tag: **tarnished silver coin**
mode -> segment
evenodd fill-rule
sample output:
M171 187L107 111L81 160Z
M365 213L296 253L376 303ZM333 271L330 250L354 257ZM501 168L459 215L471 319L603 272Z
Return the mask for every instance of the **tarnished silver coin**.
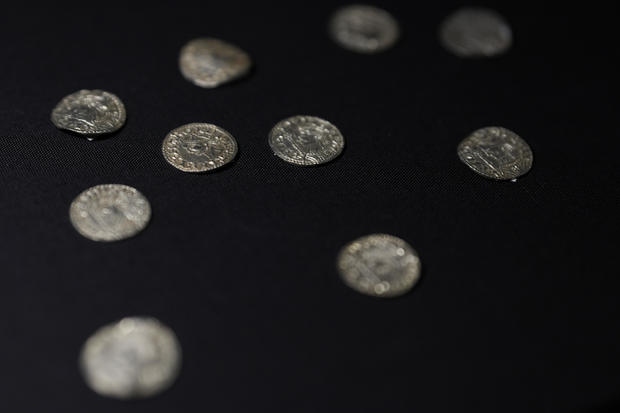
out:
M172 330L154 318L140 317L129 317L98 329L83 345L79 362L84 379L90 388L102 396L122 399L150 397L170 387L178 375L181 363L181 349L176 336Z
M190 41L181 49L179 60L180 71L187 80L201 87L208 88L213 88L243 76L247 74L251 67L251 59L248 54L236 46L221 40L212 38L198 38Z
M70 207L70 220L76 230L85 237L95 241L115 241L132 237L144 229L150 220L151 210L149 202L139 191L129 186L117 184L104 184L92 187L84 191L75 198Z
M409 291L418 281L420 277L421 265L420 260L415 250L402 239L386 234L371 234L357 239L344 246L337 257L337 266L342 279L351 288L363 294L380 297L393 297L402 295Z
M441 24L439 30L440 43L450 52L460 57L487 57L494 56L504 53L512 46L512 32L508 23L495 11L483 8L462 8L449 15Z
M475 131L461 142L458 146L457 151L460 160L477 173L488 178L503 180L511 180L525 174L531 169L533 162L533 154L528 144L517 134L503 127L486 127Z
M277 156L289 163L306 166L323 164L332 160L340 154L344 147L344 138L338 129L331 123L318 117L308 116L293 116L278 122L269 133L269 145Z
M126 119L126 113L125 108L121 100L114 94L101 90L81 90L63 98L52 111L51 118L53 123L57 128L66 130L88 136L107 134L114 132L121 128L124 124Z
M328 27L329 34L334 41L341 46L352 51L369 54L383 51L393 46L398 39L400 31L398 23L394 17L386 11L369 5L350 5L337 10L330 19Z
M173 167L186 172L204 172L221 167L232 161L236 156L238 149L237 143L234 137L224 129L212 124L204 123L190 123L177 128L168 133L163 142L162 151L164 157Z

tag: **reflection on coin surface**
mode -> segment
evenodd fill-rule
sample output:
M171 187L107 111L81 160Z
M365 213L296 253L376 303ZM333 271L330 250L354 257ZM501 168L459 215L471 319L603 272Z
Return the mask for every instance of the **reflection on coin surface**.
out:
M89 188L76 197L70 207L70 220L76 230L85 237L95 241L116 241L131 237L137 234L148 224L151 214L151 209L148 201L141 193L134 188L125 185L115 184L104 184Z
M396 20L386 11L375 7L364 5L350 5L337 10L331 17L328 28L330 35L334 41L344 48L360 53L373 53L380 52L389 48L396 42L399 36L399 26Z
M181 361L181 352L179 343L173 331L154 318L138 317L129 317L103 327L96 331L84 344L80 358L80 366L85 380L90 388L101 395L121 399L150 397L170 387L178 374Z
M344 138L338 129L328 121L312 116L293 116L278 122L269 133L269 144L276 155L289 163L306 166L322 164L331 161L341 153L344 147Z
M179 60L179 65L181 72L186 79L201 87L208 88L212 88L231 81L240 77L248 73L251 66L251 60L248 54L239 48L224 41L212 38L200 38L189 41L181 50Z
M460 57L488 57L501 54L508 50L512 43L512 31L507 22L498 14L492 10L481 8L461 8L446 18L440 26L439 31L440 42L447 50Z
M531 170L533 159L533 154L528 144L519 136L515 133L502 127L485 127L474 132L458 145L457 152L460 160L477 173L488 178L503 180L515 179Z
M191 123L172 130L163 141L162 152L166 160L174 167L186 172L203 172L218 168L232 161L236 156L238 148L235 138L225 130L215 125L206 123Z
M57 128L74 132L85 135L97 135L111 133L116 131L122 127L125 122L126 116L125 108L121 100L115 94L100 90L81 90L63 98L52 111L51 120Z
M411 246L401 239L387 234L373 234L356 239L341 249L337 261L337 267L344 282L353 289L364 294L380 297L395 297L406 293L416 284L420 277L421 264L416 252Z

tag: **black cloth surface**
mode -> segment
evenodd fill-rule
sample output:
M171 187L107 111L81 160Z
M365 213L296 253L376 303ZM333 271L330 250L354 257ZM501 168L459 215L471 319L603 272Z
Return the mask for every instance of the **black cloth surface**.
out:
M224 2L141 4L85 3L78 7L14 5L0 15L0 362L0 412L17 412L561 412L613 411L620 396L620 354L618 350L618 161L617 97L610 83L616 72L610 10L543 6L530 3L485 2L508 19L515 35L513 48L499 59L463 60L446 53L437 41L437 26L460 2L376 2L398 18L403 34L394 49L368 57L335 46L325 32L326 20L340 2ZM128 315L153 315L174 329L182 345L184 364L174 387L152 399L124 402L100 397L85 386L76 363L83 341L99 327ZM410 295L385 301L361 295L343 286L334 267L338 248L358 236L382 231L404 238L419 252L423 265L422 279ZM96 243L82 237L69 224L68 205L84 189L105 182L135 186L149 199L154 214L148 227L135 238L115 243ZM457 159L456 146L471 131L493 124L517 131L534 149L533 170L515 183L487 180L471 171ZM272 155L266 134L277 121L295 114L317 115L334 123L347 139L341 158L320 167L295 167ZM240 146L238 158L228 167L206 174L185 174L165 163L160 146L167 131L189 122L212 122L232 132ZM92 142L56 129L49 120L51 110L63 96L83 88L108 90L124 100L128 115L126 126L110 137ZM217 89L200 89L180 76L177 55L186 40L210 35L236 44L252 55L256 67L248 77Z

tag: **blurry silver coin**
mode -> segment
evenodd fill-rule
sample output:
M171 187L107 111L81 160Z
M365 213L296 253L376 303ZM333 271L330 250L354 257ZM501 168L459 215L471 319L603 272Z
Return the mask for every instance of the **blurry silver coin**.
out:
M372 6L364 5L350 5L337 10L330 19L328 27L329 33L333 40L341 46L347 49L360 53L375 53L383 51L393 46L399 36L400 31L398 23L393 16L386 11Z
M306 166L323 164L332 160L340 154L344 147L344 138L338 129L331 123L318 117L308 116L293 116L278 122L269 133L269 145L277 156L289 163Z
M114 94L101 90L81 90L63 98L52 111L51 118L53 123L57 128L66 130L84 135L98 135L111 133L116 131L124 125L126 118L126 113L125 108L121 100Z
M460 57L487 57L494 56L504 53L512 46L512 32L509 25L502 16L492 10L481 8L462 8L449 15L441 24L439 30L440 43L450 52Z
M154 318L138 317L129 317L103 327L96 331L85 343L81 351L80 366L85 381L92 390L103 396L122 399L149 397L161 392L171 385L177 377L181 363L181 350L177 338L172 330Z
M179 58L179 65L182 75L191 82L201 87L208 88L213 88L238 78L247 74L251 67L251 60L248 54L236 46L218 39L210 38L198 38L188 42L181 50Z
M503 127L486 127L475 131L461 142L458 146L457 151L460 160L475 172L488 178L503 180L511 180L525 174L531 169L533 162L533 154L528 144L517 134Z
M238 149L237 143L234 137L224 129L212 124L204 123L190 123L177 128L168 133L162 144L162 152L168 163L180 170L187 172L203 172L218 168L232 161L236 156Z
M337 257L337 267L344 282L351 288L363 294L380 297L393 297L402 295L409 291L418 281L420 277L421 263L415 250L402 239L386 234L371 234L357 239L344 246Z
M146 227L150 219L151 209L148 200L136 189L125 185L115 184L105 184L92 187L84 191L74 199L70 207L70 220L76 230L85 237L95 241L116 241L134 236Z

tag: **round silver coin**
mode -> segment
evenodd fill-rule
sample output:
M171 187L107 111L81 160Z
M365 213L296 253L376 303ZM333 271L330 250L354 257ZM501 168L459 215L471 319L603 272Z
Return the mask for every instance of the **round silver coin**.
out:
M104 184L89 188L76 197L70 207L70 220L76 230L85 237L95 241L115 241L132 237L144 229L150 220L151 210L148 200L136 189L125 185L115 184Z
M278 122L270 131L268 140L270 146L276 155L287 162L298 165L308 166L326 163L337 157L342 151L344 147L344 138L338 129L331 123L318 117L308 116L293 116Z
M85 343L81 351L80 365L83 376L89 387L97 393L104 396L122 399L149 397L161 392L170 386L177 377L181 363L181 351L177 338L172 330L154 318L138 317L129 317L98 329Z
M238 149L237 143L234 137L224 129L212 124L204 123L193 123L184 125L173 130L167 135L163 142L162 151L164 157L173 167L186 172L204 172L221 167L232 161L236 156Z
M439 31L440 42L450 52L460 57L487 57L499 55L507 51L512 43L512 32L508 23L495 11L483 8L461 8L446 18L440 26Z
M218 39L210 38L200 38L189 41L181 50L179 60L180 71L185 78L198 86L206 88L213 88L243 76L247 74L251 67L251 60L248 54L236 46Z
M51 118L53 123L57 128L66 130L84 135L95 135L108 134L116 131L124 125L126 118L126 113L125 108L121 100L114 94L101 90L81 90L63 98L52 111Z
M517 134L503 127L486 127L475 131L461 142L458 146L457 151L460 160L475 172L488 178L500 180L511 180L525 174L531 169L533 162L533 154L528 144Z
M341 276L346 285L361 293L378 297L393 297L405 294L416 284L420 277L421 263L415 250L402 239L386 234L371 234L357 239L344 246L338 255L337 266Z
M329 22L328 29L330 35L335 42L341 46L352 51L369 54L383 51L393 46L398 39L400 31L398 23L395 18L386 11L372 6L364 5L352 5L341 8L334 13Z

